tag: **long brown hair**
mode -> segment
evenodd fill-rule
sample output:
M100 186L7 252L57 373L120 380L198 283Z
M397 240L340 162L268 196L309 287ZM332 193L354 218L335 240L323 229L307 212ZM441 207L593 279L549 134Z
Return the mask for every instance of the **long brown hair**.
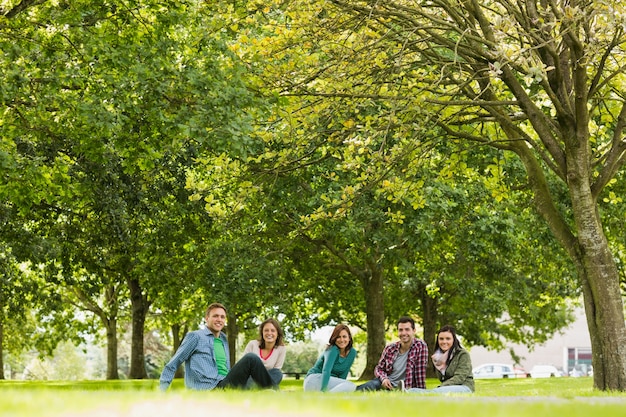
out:
M259 329L259 337L258 342L261 349L265 348L265 342L263 336L263 331L264 327L268 324L272 324L276 328L277 332L277 337L275 345L280 346L284 345L284 333L279 323L276 319L272 318L268 318L260 324Z
M349 338L349 342L345 349L346 351L350 351L353 345L353 341L352 337L351 332L348 326L344 324L339 324L335 326L335 327L331 335L329 340L327 349L335 345L341 331L345 330L348 334Z

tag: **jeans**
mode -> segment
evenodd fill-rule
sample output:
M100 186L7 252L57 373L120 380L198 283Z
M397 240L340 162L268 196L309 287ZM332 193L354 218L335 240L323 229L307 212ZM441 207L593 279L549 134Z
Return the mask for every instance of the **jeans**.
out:
M381 389L382 387L382 381L381 381L377 378L375 378L361 385L360 385L355 389L358 391L377 391Z
M331 376L329 380L327 388L327 392L352 392L356 390L356 385L350 381L344 379ZM322 374L311 374L305 378L303 386L304 391L321 391L322 385Z
M269 375L272 380L274 388L278 388L279 385L283 378L283 374L281 369L275 368L273 368L268 370ZM249 377L246 386L247 389L251 389L257 387L257 385L252 378L253 377Z
M250 377L260 388L270 388L274 386L272 379L259 357L252 353L248 353L241 358L230 370L224 379L218 383L217 388L245 388L248 380Z
M447 386L440 386L436 388L431 389L411 388L406 390L407 392L412 393L472 393L471 389L464 385L449 385Z

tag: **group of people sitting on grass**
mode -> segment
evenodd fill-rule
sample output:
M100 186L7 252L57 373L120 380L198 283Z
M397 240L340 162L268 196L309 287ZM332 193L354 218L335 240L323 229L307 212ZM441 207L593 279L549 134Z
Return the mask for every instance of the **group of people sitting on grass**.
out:
M398 320L397 327L399 341L386 345L374 370L375 378L358 386L347 378L357 353L353 346L353 339L349 328L344 324L337 325L332 332L328 344L313 366L307 373L303 385L304 391L343 392L389 390L400 390L412 393L473 393L474 389L471 360L468 352L461 346L453 326L445 325L437 333L435 352L431 357L435 372L440 382L438 388L426 389L426 370L428 362L428 347L424 341L416 337L415 321L406 315ZM278 322L270 318L261 323L259 339L249 342L241 359L231 366L227 338L222 331L226 322L226 309L222 304L214 303L207 308L205 319L206 328L188 333L172 358L164 368L160 378L160 389L164 391L169 387L179 366L185 364L185 387L196 390L210 390L216 388L277 388L284 377L281 369L285 358L284 334Z

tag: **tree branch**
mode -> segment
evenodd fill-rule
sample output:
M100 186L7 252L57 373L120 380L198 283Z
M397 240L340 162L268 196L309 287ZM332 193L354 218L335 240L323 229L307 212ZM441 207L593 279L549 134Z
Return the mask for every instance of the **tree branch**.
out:
M20 13L26 10L27 8L41 4L45 2L45 0L22 0L22 1L9 10L5 10L2 8L0 8L0 15L4 15L7 18L14 18Z
M623 102L612 137L611 146L605 155L601 158L606 160L604 166L599 175L592 184L592 194L595 200L610 180L614 177L617 172L626 162L626 140L623 133L626 127L626 103Z

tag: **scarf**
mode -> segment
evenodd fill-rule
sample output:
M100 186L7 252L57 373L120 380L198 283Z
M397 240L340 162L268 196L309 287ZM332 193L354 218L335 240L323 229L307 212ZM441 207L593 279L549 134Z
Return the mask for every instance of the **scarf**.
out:
M437 369L443 374L445 374L445 371L447 367L447 362L449 351L443 352L442 351L438 349L431 357L434 365L436 369Z

